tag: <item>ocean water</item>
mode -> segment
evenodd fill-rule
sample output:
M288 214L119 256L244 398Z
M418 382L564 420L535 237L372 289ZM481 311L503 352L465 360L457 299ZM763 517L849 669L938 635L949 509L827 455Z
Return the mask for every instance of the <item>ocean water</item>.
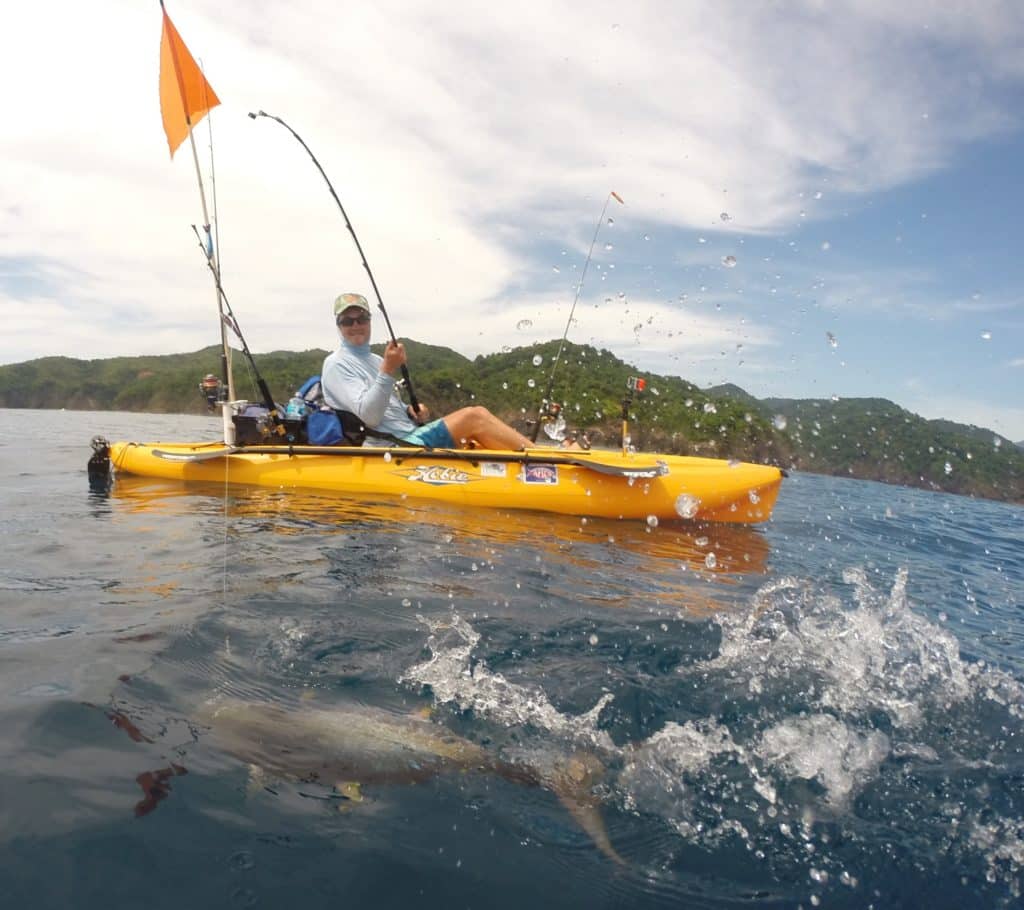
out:
M213 418L0 410L0 906L41 908L206 907L976 907L1021 906L1024 867L1024 508L850 480L795 474L786 480L772 522L753 528L623 523L513 512L459 510L407 500L370 503L308 493L120 478L109 492L90 492L85 471L91 435L146 440L216 437ZM412 738L425 728L441 743L467 742L486 757L454 771L432 766ZM228 727L221 706L242 704L270 719L263 727ZM373 720L379 739L354 741L354 716ZM314 755L323 774L291 772ZM341 771L331 755L352 752Z

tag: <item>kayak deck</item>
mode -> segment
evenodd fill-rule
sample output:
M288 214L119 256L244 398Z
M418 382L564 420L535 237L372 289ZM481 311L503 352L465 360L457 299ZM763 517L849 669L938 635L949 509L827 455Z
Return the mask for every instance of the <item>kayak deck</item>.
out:
M527 509L616 519L701 520L752 524L769 518L783 477L777 467L696 457L592 450L583 452L540 447L522 452L494 450L426 450L419 448L276 446L227 447L221 442L175 443L116 442L110 445L110 459L115 472L168 479L247 484L279 488L309 488L371 498L391 496L439 500L477 507Z

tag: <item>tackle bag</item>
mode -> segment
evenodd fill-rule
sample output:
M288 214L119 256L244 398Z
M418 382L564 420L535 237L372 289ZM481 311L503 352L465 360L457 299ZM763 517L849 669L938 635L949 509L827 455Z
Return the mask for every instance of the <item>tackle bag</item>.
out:
M350 412L331 408L324 400L320 376L316 375L309 378L296 392L293 402L298 398L306 408L305 421L305 434L309 444L320 446L344 445L349 446L362 446L368 431L358 416Z

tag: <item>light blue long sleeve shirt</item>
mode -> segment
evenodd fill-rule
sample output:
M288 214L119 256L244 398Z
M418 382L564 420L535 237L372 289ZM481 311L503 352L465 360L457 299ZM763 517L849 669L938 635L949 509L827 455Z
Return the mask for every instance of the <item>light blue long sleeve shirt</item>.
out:
M366 426L399 437L404 437L415 431L416 425L408 416L405 405L395 390L395 378L380 371L383 358L370 350L369 344L354 346L343 339L339 348L325 358L321 375L321 381L325 401L333 408L350 411L358 416Z

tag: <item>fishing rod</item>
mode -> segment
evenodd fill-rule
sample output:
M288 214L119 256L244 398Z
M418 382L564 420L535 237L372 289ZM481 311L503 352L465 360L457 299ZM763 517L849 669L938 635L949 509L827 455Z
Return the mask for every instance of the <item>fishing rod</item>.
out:
M259 117L265 117L277 122L290 132L308 154L325 181L329 190L343 217L361 258L362 264L368 275L380 310L383 315L392 342L397 345L397 339L386 310L376 282L360 243L349 218L334 188L321 165L304 140L281 118L260 110L255 113L249 112L248 116L255 121ZM400 368L414 413L418 415L420 407L412 385L407 365L403 363Z
M209 267L214 277L216 289L224 308L221 316L223 325L228 327L240 341L243 352L254 375L265 406L270 414L277 410L277 406L264 379L260 373L242 333L225 292L222 287L219 269L215 267L213 259L196 226L193 223L192 228Z
M608 205L613 197L620 204L624 205L624 201L619 194L610 190L596 224L594 233L577 287L561 343L553 362L546 390L539 409L538 418L534 426L531 437L532 442L536 443L541 424L551 415L544 412L551 409L551 397L554 385L554 376L562 355L572 321L575 309L581 293L587 269L591 260L594 247L601 227L603 223Z

